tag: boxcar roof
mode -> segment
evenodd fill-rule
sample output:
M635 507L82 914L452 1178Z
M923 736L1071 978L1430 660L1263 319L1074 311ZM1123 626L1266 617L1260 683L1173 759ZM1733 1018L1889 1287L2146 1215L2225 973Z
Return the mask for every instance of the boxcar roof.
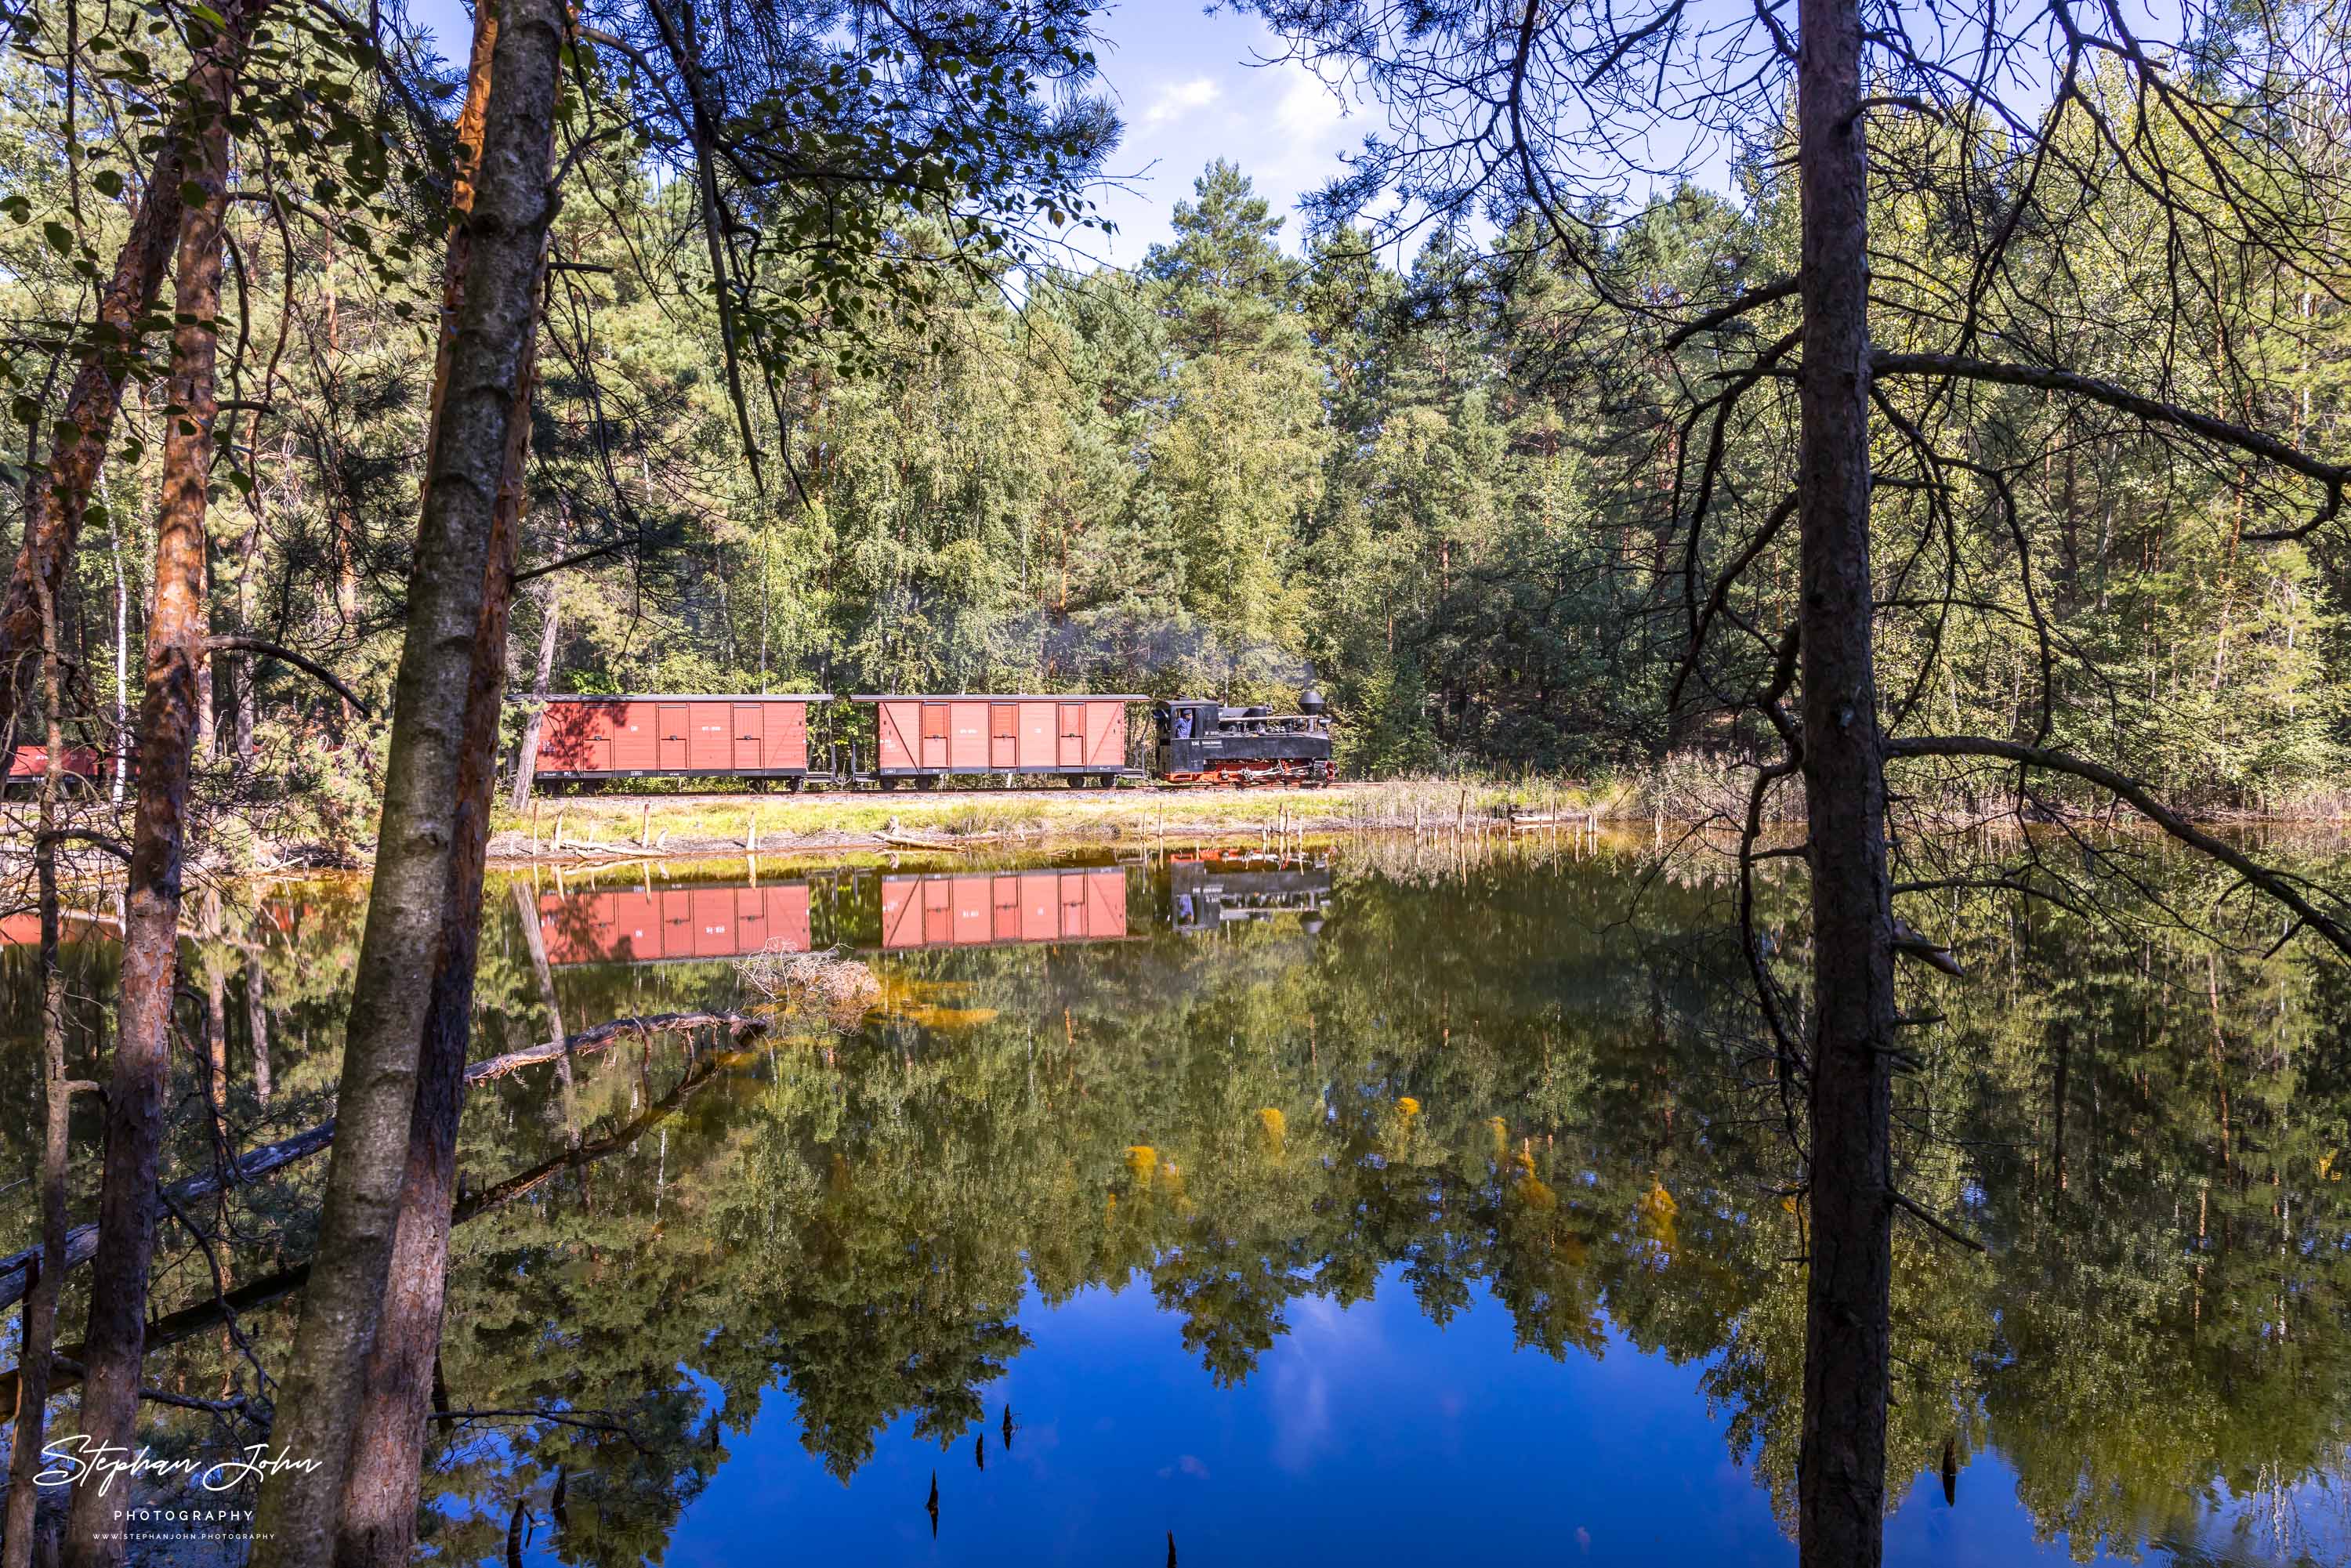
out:
M545 700L549 702L601 703L722 701L742 703L764 701L832 701L833 693L698 693L674 694L549 694ZM534 700L526 694L511 699L517 701Z
M902 693L853 695L847 699L854 703L873 703L884 701L973 701L1004 702L1021 701L1094 702L1106 701L1135 703L1152 701L1148 695L1137 694L1073 693L967 693L946 694Z

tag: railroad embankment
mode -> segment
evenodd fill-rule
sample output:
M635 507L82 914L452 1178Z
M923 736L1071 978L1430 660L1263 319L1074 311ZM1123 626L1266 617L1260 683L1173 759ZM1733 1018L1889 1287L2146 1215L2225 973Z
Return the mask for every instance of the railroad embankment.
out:
M1247 842L1353 831L1501 831L1586 824L1618 813L1609 793L1546 784L1510 787L1422 780L1404 783L1346 783L1313 789L1203 789L1146 785L1085 790L1053 788L890 793L825 791L804 794L588 793L541 798L519 813L502 810L494 822L489 854L496 861L604 860L656 854L680 857L848 851L1154 845Z

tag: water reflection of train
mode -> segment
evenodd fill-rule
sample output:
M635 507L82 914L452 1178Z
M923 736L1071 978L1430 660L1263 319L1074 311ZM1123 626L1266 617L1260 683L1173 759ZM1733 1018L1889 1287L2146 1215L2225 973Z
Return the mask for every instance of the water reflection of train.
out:
M540 931L550 964L641 964L741 957L764 951L792 953L840 946L892 952L934 948L1123 939L1129 936L1130 867L1113 865L996 873L902 873L854 871L726 886L703 884L542 887L535 903Z
M1171 858L1168 866L1170 922L1176 930L1189 935L1222 930L1228 925L1296 915L1306 932L1320 932L1332 892L1332 873L1327 855L1276 856L1260 853L1208 851L1196 856Z
M1329 860L1212 853L1168 861L1164 885L1141 864L926 873L847 870L730 885L664 885L646 876L629 885L542 885L532 901L549 961L555 966L609 963L635 965L737 958L765 951L800 952L841 946L883 952L1128 940L1162 923L1185 933L1216 929L1231 922L1297 914L1309 930L1318 930L1332 888Z

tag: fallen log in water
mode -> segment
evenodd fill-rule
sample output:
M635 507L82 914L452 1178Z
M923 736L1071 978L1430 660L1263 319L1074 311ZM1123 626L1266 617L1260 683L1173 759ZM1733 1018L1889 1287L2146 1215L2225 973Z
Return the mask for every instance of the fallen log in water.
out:
M766 1020L730 1011L678 1013L615 1019L556 1041L545 1042L475 1064L466 1069L465 1081L469 1085L569 1056L591 1054L610 1049L618 1040L653 1033L722 1027L737 1037L767 1027ZM223 1171L218 1168L183 1179L163 1189L167 1207L211 1197L228 1188L252 1184L331 1145L336 1123L330 1120L280 1141L246 1153ZM15 1303L26 1293L43 1249L37 1246L0 1258L0 1309ZM67 1235L66 1267L70 1270L85 1265L96 1255L98 1226L88 1224L72 1228Z
M465 1082L470 1084L502 1076L525 1068L608 1050L619 1040L655 1032L671 1032L705 1028L724 1028L736 1036L767 1028L767 1020L735 1011L679 1013L618 1019L568 1036L560 1041L548 1041L473 1064L466 1069Z
M741 1055L723 1055L704 1060L662 1099L612 1134L506 1178L456 1207L452 1225L460 1226L505 1207L567 1170L579 1168L631 1145L653 1126L676 1113L693 1093L730 1066L748 1059ZM214 1329L240 1314L270 1307L289 1299L307 1284L311 1265L306 1261L151 1322L144 1341L149 1352ZM17 1397L17 1371L13 1367L0 1373L0 1410L14 1409ZM80 1378L78 1368L58 1367L52 1375L52 1396L74 1387ZM78 1343L59 1348L57 1356L78 1363L84 1348Z

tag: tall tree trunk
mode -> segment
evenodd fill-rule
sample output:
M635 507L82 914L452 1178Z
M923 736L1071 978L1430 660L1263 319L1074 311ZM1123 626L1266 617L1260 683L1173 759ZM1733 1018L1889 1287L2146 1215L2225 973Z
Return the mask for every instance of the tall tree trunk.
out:
M175 277L175 319L168 402L181 412L167 415L154 574L154 609L149 621L140 731L138 793L124 923L118 1036L106 1104L106 1145L80 1420L87 1442L135 1448L135 1421L152 1247L182 894L186 800L205 641L206 514L216 410L215 370L230 106L245 38L234 25L202 48L192 83ZM128 1546L108 1514L120 1504L117 1492L87 1486L76 1490L68 1530L68 1562L74 1568L108 1568L123 1561Z
M5 733L14 718L18 663L39 643L41 610L34 586L37 577L54 598L63 582L102 463L131 362L133 324L151 315L182 226L187 147L206 131L183 122L158 149L127 238L98 303L99 339L83 354L61 415L60 427L73 430L76 439L57 445L47 471L36 470L26 478L24 538L0 605L0 733ZM227 25L208 47L200 47L185 84L186 101L207 104L206 87L222 60L241 58L249 29L271 0L233 0L220 8Z
M5 1529L0 1531L0 1568L28 1568L32 1559L45 1427L58 1303L67 1270L68 1177L70 1091L66 1077L64 1041L66 999L56 866L58 805L63 785L62 699L55 601L45 581L35 580L42 616L42 696L46 710L46 760L35 849L40 924L39 961L43 982L41 1027L46 1110L39 1191L43 1251L25 1302Z
M381 1322L369 1355L343 1494L336 1554L338 1568L404 1568L413 1556L424 1442L438 1361L455 1178L455 1148L461 1116L483 901L485 859L495 787L497 734L505 686L513 576L522 511L538 339L533 331L515 392L474 646L443 925L421 1052L400 1205ZM496 90L507 60L495 50L497 19L477 20L476 56L488 49L491 76L484 89Z
M559 633L559 601L551 578L547 580L541 593L544 613L534 683L533 702L520 742L510 801L511 810L522 811L530 797L535 771L536 753L542 729Z
M1806 787L1814 960L1811 1081L1810 1248L1802 1423L1799 1458L1799 1545L1806 1568L1872 1568L1881 1560L1891 1275L1890 1057L1895 1024L1882 741L1875 687L1871 562L1865 147L1861 120L1863 36L1857 0L1800 0L1799 134L1804 332L1799 452L1802 772Z
M413 1169L411 1128L419 1114L454 1125L454 1089L442 1109L439 1068L454 1033L461 1064L472 977L471 933L452 951L451 934L470 862L475 905L494 748L482 739L481 708L495 705L502 671L480 654L485 632L496 625L502 667L505 593L510 582L512 507L507 480L528 433L528 409L547 237L555 205L550 170L562 16L554 0L502 0L496 7L476 193L451 257L452 282L463 283L431 444L370 905L351 1004L319 1244L272 1440L321 1468L270 1476L259 1497L255 1568L321 1563L337 1552L339 1516L358 1430L368 1358L379 1333L400 1219ZM430 1317L437 1335L439 1280Z

